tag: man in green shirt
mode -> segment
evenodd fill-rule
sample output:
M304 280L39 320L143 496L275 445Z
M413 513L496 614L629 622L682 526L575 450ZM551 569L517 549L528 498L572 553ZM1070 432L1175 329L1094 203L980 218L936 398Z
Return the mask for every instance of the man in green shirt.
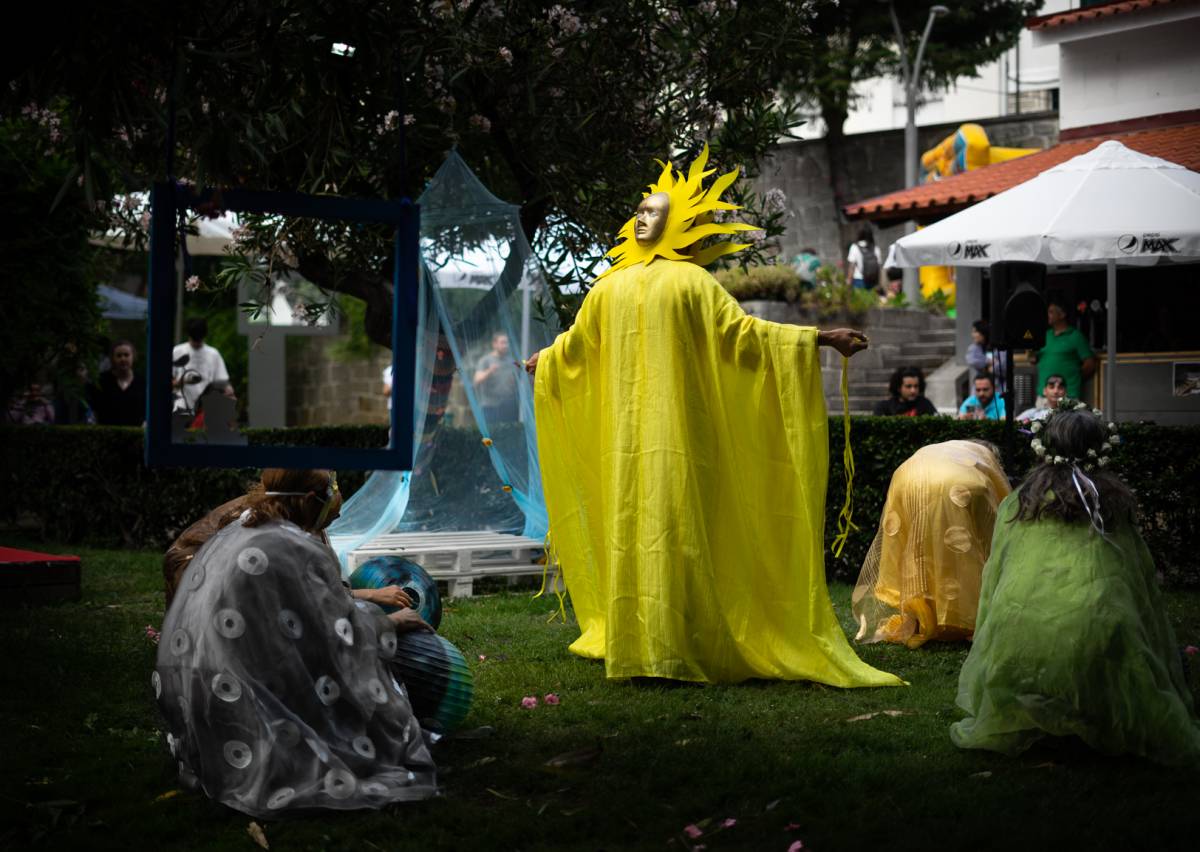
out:
M1068 397L1077 399L1081 396L1083 381L1092 377L1097 365L1097 358L1081 332L1067 321L1066 307L1061 299L1050 299L1047 311L1049 326L1043 348L1030 352L1030 359L1038 366L1038 386L1044 387L1051 374L1065 377Z

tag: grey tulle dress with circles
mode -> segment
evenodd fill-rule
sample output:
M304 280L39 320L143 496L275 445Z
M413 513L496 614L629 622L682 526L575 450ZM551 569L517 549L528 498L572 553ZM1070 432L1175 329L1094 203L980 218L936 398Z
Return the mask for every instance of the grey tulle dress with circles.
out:
M343 586L335 557L322 542L290 523L276 520L251 528L234 521L201 547L187 570L164 623L151 684L168 725L167 741L185 787L201 787L208 796L249 815L266 816L297 808L359 809L430 797L436 790L434 763L403 686L390 674L386 662L395 655L397 642L392 623L376 605L354 600Z

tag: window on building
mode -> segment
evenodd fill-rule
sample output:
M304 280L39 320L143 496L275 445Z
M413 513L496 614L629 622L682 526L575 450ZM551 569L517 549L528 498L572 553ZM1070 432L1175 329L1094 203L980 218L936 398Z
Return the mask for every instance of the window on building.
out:
M1020 92L1019 95L1013 92L1008 93L1006 100L1006 114L1028 113L1048 111L1057 111L1059 107L1059 91L1056 87L1052 89L1030 90Z

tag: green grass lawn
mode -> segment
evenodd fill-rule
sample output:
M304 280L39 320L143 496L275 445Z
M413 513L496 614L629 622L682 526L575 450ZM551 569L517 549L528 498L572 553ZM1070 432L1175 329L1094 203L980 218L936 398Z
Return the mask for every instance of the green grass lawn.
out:
M683 849L702 843L709 849L786 850L796 839L814 850L1123 849L1197 848L1200 839L1200 773L1162 769L1140 761L1043 750L1017 759L957 750L948 739L957 675L967 649L958 646L861 648L863 658L910 681L909 688L843 691L805 683L754 683L736 686L650 686L604 681L602 665L572 657L566 650L576 627L546 621L554 602L515 593L449 603L440 631L461 648L475 670L476 702L463 729L491 728L472 739L450 738L435 747L442 797L376 812L295 817L263 825L272 850ZM149 678L155 651L143 627L162 623L159 554L28 545L83 556L83 599L75 604L0 610L0 762L0 848L257 849L247 832L249 818L177 789L174 767L162 742ZM1200 593L1178 592L1167 596L1180 643L1200 644ZM562 704L523 710L520 698L554 691ZM849 587L831 589L845 626L849 627ZM546 765L555 756L587 749L564 766ZM691 823L707 831L696 841L682 832Z

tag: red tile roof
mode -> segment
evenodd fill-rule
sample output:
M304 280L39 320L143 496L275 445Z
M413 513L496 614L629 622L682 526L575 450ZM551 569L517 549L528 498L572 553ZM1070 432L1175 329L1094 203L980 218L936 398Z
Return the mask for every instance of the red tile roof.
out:
M1059 12L1031 18L1027 20L1025 25L1030 31L1070 25L1085 21L1099 19L1142 10L1156 6L1172 4L1176 0L1116 0L1118 1L1072 10Z
M1112 133L1065 141L1037 153L956 175L940 181L894 192L845 206L844 213L851 219L869 219L877 222L939 219L1028 180L1056 165L1091 150L1104 141L1114 138L1133 150L1173 162L1195 171L1200 171L1200 121L1186 124L1120 133Z

